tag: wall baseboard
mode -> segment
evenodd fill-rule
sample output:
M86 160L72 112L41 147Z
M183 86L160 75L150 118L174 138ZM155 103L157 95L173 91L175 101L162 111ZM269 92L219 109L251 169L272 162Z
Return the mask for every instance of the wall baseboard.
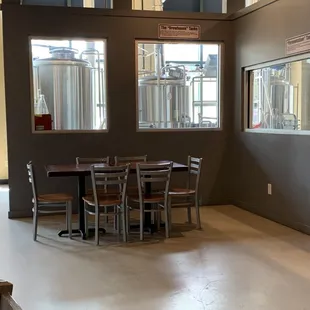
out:
M0 185L7 185L8 183L8 179L0 179Z
M33 216L32 211L33 210L18 210L14 211L9 211L8 213L8 217L9 219L24 218L28 218Z
M289 221L286 219L281 218L276 215L272 214L263 214L260 210L260 209L253 205L249 205L249 204L243 201L233 200L232 198L231 203L231 204L237 207L247 211L256 215L284 226L300 232L305 234L310 235L310 226L307 225L303 223L294 221Z
M8 211L8 218L10 219L27 218L32 218L33 216L32 210L18 210L14 211ZM52 215L50 214L39 214L39 217L50 216ZM52 216L59 215L64 215L64 213L53 213ZM73 214L77 214L77 212L73 211Z

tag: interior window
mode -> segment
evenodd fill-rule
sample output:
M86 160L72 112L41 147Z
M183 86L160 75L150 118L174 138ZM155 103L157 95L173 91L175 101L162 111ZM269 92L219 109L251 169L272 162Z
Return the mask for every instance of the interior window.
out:
M221 13L226 13L226 0L211 0L213 1L207 0L132 0L132 8L135 10L140 10L163 11L168 11L191 12L200 12Z
M138 59L137 63L138 77L138 109L139 129L157 130L168 129L219 128L220 124L220 98L219 93L220 85L219 70L220 48L220 44L177 43L163 42L137 42Z
M34 5L55 6L76 7L98 8L111 9L113 8L113 0L20 0L21 5Z
M248 127L252 129L261 129L292 130L296 131L305 130L310 130L310 113L309 104L310 94L307 82L310 77L310 60L308 58L300 60L271 65L257 69L248 71L249 89L249 107L250 115Z
M60 130L103 130L107 129L106 99L106 86L105 67L106 63L105 50L105 41L63 39L59 40L40 39L32 38L31 43L32 58L33 102L34 127L36 131L49 130L57 131Z

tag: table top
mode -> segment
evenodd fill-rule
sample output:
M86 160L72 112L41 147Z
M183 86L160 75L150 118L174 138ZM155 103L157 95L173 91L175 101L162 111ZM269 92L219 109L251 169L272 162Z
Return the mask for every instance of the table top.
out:
M76 176L86 176L90 175L90 168L91 164L57 164L55 165L46 165L45 167L47 174L48 177L55 177ZM179 163L173 162L173 166L172 171L178 172L184 171L188 171L188 166ZM150 164L161 164L169 162L170 161L164 160L162 161L148 161L143 163ZM136 163L132 163L130 169L131 172L136 172ZM106 164L99 164L103 166L109 166Z

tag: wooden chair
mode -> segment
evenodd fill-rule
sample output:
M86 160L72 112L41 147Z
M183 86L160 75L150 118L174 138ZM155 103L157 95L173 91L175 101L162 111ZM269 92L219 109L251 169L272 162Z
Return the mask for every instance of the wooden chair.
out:
M145 212L151 212L154 216L154 213L160 214L161 210L161 206L165 210L166 228L166 237L169 238L170 236L169 229L170 225L169 221L170 217L169 213L168 200L169 189L171 174L173 163L169 162L170 163L156 164L148 164L138 163L137 166L138 194L128 194L128 203L133 202L136 204L131 204L127 206L126 212L127 222L129 228L130 216L129 212L131 210L140 209L140 240L142 241L144 238L144 220ZM145 183L149 183L149 185L156 184L158 187L162 186L163 190L152 193L145 193L144 190ZM151 209L145 209L145 204L149 204L151 207ZM160 224L159 215L158 218L157 223Z
M170 203L170 208L186 208L188 216L188 222L191 223L191 208L195 206L196 213L197 229L201 229L201 224L199 206L199 193L198 195L200 180L202 163L203 159L194 157L188 156L188 175L187 186L184 188L173 188L169 191ZM194 183L194 186L191 185Z
M76 163L77 165L82 164L87 164L91 165L96 164L108 164L108 166L110 162L110 158L107 156L108 157L98 158L86 158L76 157ZM107 194L106 186L101 188L98 188L98 192L102 192L103 194ZM88 188L87 190L86 188L86 195L92 195L93 191L92 192L92 188ZM113 193L114 192L110 193L113 194Z
M147 162L147 155L144 155L140 156L130 156L126 157L116 156L114 158L115 165L119 165L136 163ZM136 178L134 179L130 178L130 175L129 178L127 189L127 193L136 194L138 194L138 188L136 184Z
M37 195L37 191L35 175L34 168L32 162L29 162L27 165L28 175L29 181L32 187L33 199L32 201L34 206L32 210L33 212L33 224L34 228L33 233L33 238L35 242L37 238L38 216L40 214L51 214L66 213L66 221L68 233L70 238L72 237L72 206L73 196L69 194L61 193L49 194Z
M134 163L145 162L147 161L147 155L143 155L141 156L130 156L126 157L116 156L114 157L115 165L128 164Z
M126 191L130 165L129 164L121 166L104 167L96 165L91 165L91 174L93 191L93 195L87 196L83 198L84 202L85 218L85 224L86 236L88 232L88 214L95 215L95 241L96 245L99 245L99 222L100 216L106 216L113 215L116 217L118 225L117 224L118 233L121 233L120 217L122 217L123 235L124 242L128 241L127 240L126 217L125 208L126 210ZM99 194L96 190L102 186L107 186L118 187L119 189L118 193L114 195L107 195ZM107 207L114 207L114 212L107 213Z
M0 310L22 310L22 309L16 302L12 297L12 294L13 286L11 283L4 281L0 280Z
M76 163L77 165L82 164L109 164L110 160L108 156L107 157L97 158L88 158L76 157Z
M99 158L86 158L76 157L76 164L110 164L110 158L108 155L107 157ZM107 186L102 186L97 188L97 193L100 195L116 195L118 192L118 190L111 187L110 186L108 191ZM87 190L86 188L86 195L93 195L93 190L92 188L88 188ZM106 223L110 222L109 221L109 219L107 216L106 218ZM106 208L106 213L108 213L109 209L110 208Z

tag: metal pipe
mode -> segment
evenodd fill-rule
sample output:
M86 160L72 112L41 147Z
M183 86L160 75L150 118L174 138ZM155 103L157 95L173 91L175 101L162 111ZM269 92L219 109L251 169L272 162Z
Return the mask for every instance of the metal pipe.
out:
M178 106L179 110L184 110L185 107L183 106L180 107L180 104L184 103L186 99L186 81L185 66L183 65L179 65L175 66L166 65L160 70L163 71L164 69L166 73L167 68L172 69L172 68L183 69L184 74L183 79L183 100L178 100L181 101ZM180 118L178 114L177 121L177 122L181 123ZM165 107L165 110L167 110L167 107Z
M160 119L161 119L162 110L161 109L162 105L162 101L160 89L160 84L161 72L161 68L160 55L161 51L160 44L157 44L156 46L156 50L157 52L155 58L157 62L157 67L156 65L157 73L157 86L158 98L159 102L158 103L159 107L159 111Z
M102 100L101 83L101 76L100 59L100 53L98 50L94 49L88 49L84 51L83 51L80 56L81 60L83 55L95 55L97 56L98 68L97 67L98 73L98 88L99 104L98 102L99 108L99 113L100 121L101 123L102 111Z

